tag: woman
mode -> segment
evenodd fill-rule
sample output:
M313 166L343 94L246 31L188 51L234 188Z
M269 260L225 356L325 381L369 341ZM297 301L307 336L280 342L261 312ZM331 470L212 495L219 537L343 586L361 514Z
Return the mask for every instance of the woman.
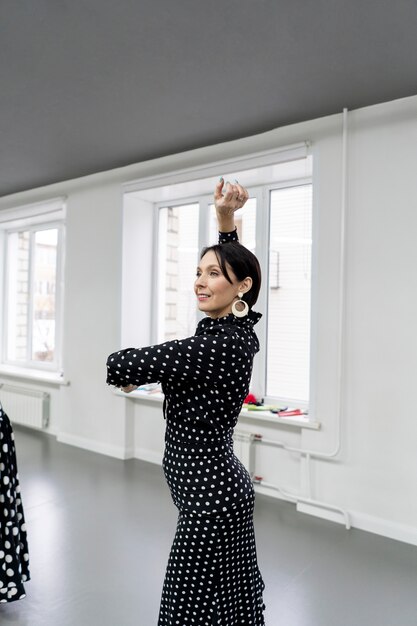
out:
M9 420L0 403L0 604L16 601L25 597L24 583L30 580L28 547L26 529L17 468L13 429Z
M247 191L238 184L225 184L222 177L216 187L214 198L219 228L219 244L203 249L197 270L194 288L199 308L208 316L199 322L194 336L140 349L128 349L112 354L108 359L108 384L120 387L128 393L145 383L161 381L164 394L164 415L166 419L165 449L163 467L173 500L179 511L177 528L168 563L162 594L158 626L183 626L194 624L202 626L264 626L263 581L258 568L253 523L254 491L249 474L234 454L232 436L243 401L249 390L253 358L260 347L253 327L262 315L249 309L256 303L261 281L259 263L254 255L238 242L233 213L243 206L249 197Z

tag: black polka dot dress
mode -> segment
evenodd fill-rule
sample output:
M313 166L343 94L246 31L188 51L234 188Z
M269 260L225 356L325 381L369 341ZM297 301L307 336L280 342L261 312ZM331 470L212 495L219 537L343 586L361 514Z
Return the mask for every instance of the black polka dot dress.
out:
M17 600L25 597L24 582L30 580L28 548L24 516L20 492L13 433L10 421L0 405L0 604Z
M251 310L246 318L238 318L231 314L215 319L207 317L199 322L194 336L140 349L128 349L109 355L107 384L118 386L137 385L153 382L161 382L164 395L164 415L166 419L165 447L163 469L173 500L179 511L177 527L169 558L163 587L158 626L264 626L263 580L258 567L253 523L254 491L249 474L234 454L232 436L243 401L249 390L253 358L260 346L253 327L262 315ZM220 234L220 243L237 240L235 233Z

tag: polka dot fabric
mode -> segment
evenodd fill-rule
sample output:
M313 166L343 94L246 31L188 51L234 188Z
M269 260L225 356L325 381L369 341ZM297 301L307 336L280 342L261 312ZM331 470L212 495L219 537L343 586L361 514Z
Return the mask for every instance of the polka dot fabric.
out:
M254 493L252 482L247 471L234 454L232 436L244 399L248 393L254 355L259 349L259 343L253 327L262 315L251 310L246 318L238 318L231 314L215 319L207 317L199 322L194 336L143 348L122 350L109 356L107 383L119 387L160 381L164 394L164 413L166 424L163 468L173 501L179 511L177 527L169 558L162 594L158 626L264 626L263 580L258 567L253 523ZM238 240L236 232L220 234L220 244Z
M20 492L13 433L10 421L0 405L0 603L11 602L25 597L24 582L30 580L28 548L24 516Z

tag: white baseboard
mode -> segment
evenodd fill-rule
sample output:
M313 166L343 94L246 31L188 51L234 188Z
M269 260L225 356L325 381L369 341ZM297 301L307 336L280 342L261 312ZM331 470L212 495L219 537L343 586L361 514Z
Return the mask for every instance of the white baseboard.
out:
M134 452L133 448L126 448L96 441L66 433L60 432L57 436L57 441L65 444L70 445L97 453L106 455L115 458L123 460L129 459L134 457Z
M162 466L162 462L163 452L156 452L148 449L142 448L135 448L134 457L141 460L142 460Z
M374 517L363 513L351 511L350 514L353 526L356 528L377 534L389 538L417 546L417 529L415 526L411 526L380 518Z
M348 513L350 518L351 526L354 528L413 545L417 545L417 527L410 526L359 512L349 510ZM311 504L297 503L297 511L334 522L344 524L344 517L336 512L318 507Z
M77 447L123 460L135 458L159 465L162 465L163 452L157 452L143 448L128 448L126 449L120 446L116 446L99 442L86 438L81 437L66 433L61 432L57 434L57 441L63 443Z

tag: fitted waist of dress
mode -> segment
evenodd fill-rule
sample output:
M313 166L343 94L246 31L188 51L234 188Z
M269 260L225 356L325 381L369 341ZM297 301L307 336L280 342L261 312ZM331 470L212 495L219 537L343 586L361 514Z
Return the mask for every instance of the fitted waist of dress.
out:
M231 435L226 435L223 437L198 437L194 436L189 441L187 437L177 435L171 432L167 429L165 440L165 447L167 452L196 456L208 456L228 454L233 453L233 439Z

